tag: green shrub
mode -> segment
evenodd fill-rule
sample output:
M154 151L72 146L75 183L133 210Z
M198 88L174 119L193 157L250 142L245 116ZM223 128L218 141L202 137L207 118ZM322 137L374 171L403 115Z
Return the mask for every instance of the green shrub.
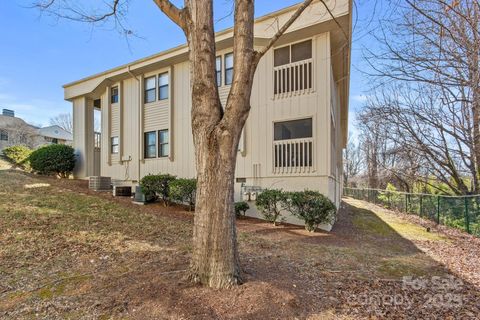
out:
M8 160L17 166L18 166L28 171L30 170L30 166L29 157L32 152L33 151L29 148L23 145L15 145L3 149L3 153Z
M197 181L196 179L188 179L181 178L173 180L169 183L169 195L171 199L180 203L188 203L190 211L194 208L195 204L196 191Z
M32 152L29 158L32 170L40 174L50 175L54 174L62 178L68 178L72 172L75 165L75 159L74 150L71 146L59 144L53 144L44 146Z
M243 214L244 217L245 215L247 210L250 208L247 202L242 201L240 202L235 202L234 207L235 205L235 210L236 216L240 216Z
M159 196L163 201L166 206L169 201L169 186L171 182L177 178L169 174L160 174L158 175L148 175L143 177L140 182L140 185L143 193L147 196L153 197L155 200Z
M318 225L326 223L329 224L333 223L336 215L336 208L332 201L317 191L312 191L307 190L299 192L291 192L288 194L288 198L286 202L290 213L304 221L306 230L314 232Z
M277 221L281 215L281 211L285 208L286 193L281 190L273 189L265 189L257 196L256 201L256 206L266 220L273 223L275 226Z
M390 208L392 207L392 203L396 203L401 200L400 198L401 196L397 191L396 187L392 184L391 183L387 183L386 190L379 193L378 198L386 208Z

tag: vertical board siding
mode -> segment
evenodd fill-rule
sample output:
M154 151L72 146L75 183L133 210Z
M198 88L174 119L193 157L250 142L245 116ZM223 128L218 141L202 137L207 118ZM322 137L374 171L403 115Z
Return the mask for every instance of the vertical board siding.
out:
M122 125L124 129L122 136L123 150L123 155L124 159L130 159L130 160L122 162L124 178L128 180L138 180L139 153L138 150L138 135L140 122L139 119L139 95L140 91L139 80L131 78L124 81L123 90L124 97L123 102L123 121Z
M175 130L173 132L174 138L169 142L174 144L172 149L176 154L173 162L168 157L151 159L145 159L141 166L141 177L148 174L169 173L181 177L195 177L193 140L191 129L191 123L190 108L191 110L190 79L189 66L188 62L183 62L175 65L170 83L173 87L174 94L173 97L172 128L169 128L168 116L169 118L168 101L162 101L146 105L144 110L145 114L145 132L150 131L155 131L163 129Z
M164 100L159 102L146 104L144 107L144 126L145 132L159 130L168 128L169 108L168 110L169 103L168 105L168 100Z
M114 104L109 104L110 110L110 138L113 137L119 137L119 143L121 144L123 143L120 138L120 109L121 105L120 103L116 103ZM116 153L118 154L111 154L111 163L113 163L117 164L120 160L120 153ZM120 97L120 101L123 97L123 92L119 91ZM110 147L110 142L111 140L109 138L109 149ZM110 93L107 98L108 99L110 99Z
M123 123L121 123L118 105L111 106L110 114L102 108L102 119L109 116L110 124L102 120L102 132L109 132L112 137L119 134L119 126L123 126L122 143L124 159L130 157L131 161L124 161L114 156L109 166L107 151L110 146L109 136L102 135L102 175L110 176L115 179L125 179L128 173L129 180L137 180L148 174L168 173L181 177L195 177L195 169L193 139L191 129L191 100L189 62L185 61L174 65L170 83L173 87L171 120L168 100L143 105L142 76L138 76L139 81L133 77L123 81L122 91L123 97ZM273 86L273 50L269 51L261 61L255 75L251 101L252 107L243 132L244 146L244 154L237 157L236 176L250 179L262 177L254 181L266 186L279 180L292 182L287 175L283 176L273 173L273 122L312 117L313 121L314 159L314 172L302 174L306 177L313 177L317 186L321 185L328 189L329 183L319 181L318 176L329 176L329 132L331 83L329 33L324 33L312 38L314 65L314 88L311 93L279 99L274 97ZM143 143L143 132L162 130L172 130L171 148L174 152L174 161L168 158L142 159L139 143ZM231 86L222 86L219 89L220 100L224 106ZM108 96L105 92L102 107L108 106ZM141 112L145 115L140 119Z

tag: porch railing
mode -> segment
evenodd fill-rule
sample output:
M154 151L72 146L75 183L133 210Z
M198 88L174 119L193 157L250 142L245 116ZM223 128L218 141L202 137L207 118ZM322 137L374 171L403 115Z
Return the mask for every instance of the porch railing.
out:
M101 146L101 133L99 132L94 132L94 147L96 148L100 148Z
M309 173L314 171L314 147L313 138L304 138L300 139L279 140L273 142L273 173L278 174L301 173Z
M274 98L282 98L309 93L313 91L314 85L314 64L313 59L309 59L275 67L273 72L274 88Z

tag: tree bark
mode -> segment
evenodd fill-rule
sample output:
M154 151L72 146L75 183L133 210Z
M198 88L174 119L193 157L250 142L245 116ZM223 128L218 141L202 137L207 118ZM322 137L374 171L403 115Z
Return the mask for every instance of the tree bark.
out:
M196 208L193 239L194 247L189 277L194 281L213 287L228 287L241 282L236 236L234 204L234 176L239 139L250 110L250 100L255 70L261 58L275 43L310 4L314 0L304 0L289 19L277 30L263 50L254 51L254 0L235 0L233 53L234 59L234 70L233 81L224 111L219 98L215 69L216 55L212 0L184 0L184 6L181 10L169 0L153 0L157 7L182 29L186 35L189 48L190 74L190 82L192 94L192 131L194 140L197 180ZM111 0L105 13L89 14L64 5L64 1L48 0L38 0L35 6L39 9L70 20L94 23L102 22L110 18L114 18L119 27L127 34L132 31L124 28L122 23L126 8L117 0ZM324 1L320 0L335 21L334 17Z
M234 175L236 159L231 156L223 157L218 155L223 153L221 143L214 142L215 138L209 141L197 136L195 143L197 151L197 199L195 215L193 241L193 252L189 277L194 282L217 288L229 287L241 283L240 267L237 246L234 204Z
M253 79L254 67L251 62L253 57L253 1L236 1L235 10L234 45L234 78L224 114L219 98L215 76L215 41L213 25L212 1L204 0L190 0L188 7L191 11L187 35L190 51L192 99L192 131L194 139L197 175L197 196L193 241L194 245L189 277L192 281L216 288L228 287L241 283L240 268L237 245L234 206L234 176L239 138L250 109L249 101Z

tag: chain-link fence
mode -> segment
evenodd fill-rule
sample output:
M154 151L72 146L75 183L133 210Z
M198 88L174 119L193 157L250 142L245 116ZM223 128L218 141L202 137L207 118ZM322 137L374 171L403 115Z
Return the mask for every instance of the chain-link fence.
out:
M399 211L418 215L426 219L429 219L437 223L457 228L480 237L480 195L472 196L449 196L425 194L408 193L395 191L372 189L344 188L344 196L366 201L377 204L390 209L395 209Z

